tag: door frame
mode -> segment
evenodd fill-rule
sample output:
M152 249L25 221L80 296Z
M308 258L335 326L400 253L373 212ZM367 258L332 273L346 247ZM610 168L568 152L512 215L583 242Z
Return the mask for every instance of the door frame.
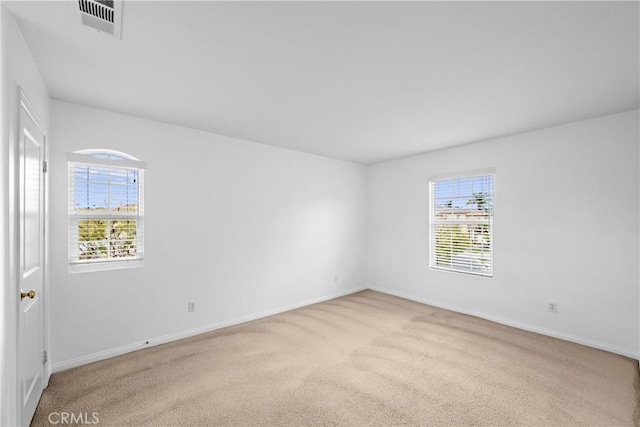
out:
M20 248L20 179L19 175L20 147L22 134L21 111L24 110L38 128L43 135L43 150L42 157L49 165L48 134L43 122L21 86L17 86L17 107L15 116L16 130L9 152L9 192L9 243L10 249L9 258L11 290L10 294L15 298L11 308L14 313L14 336L12 340L14 349L13 364L16 372L13 383L15 400L16 422L20 422L22 414L20 395L19 369L20 365L19 342L20 314L20 262L19 252ZM44 196L42 209L43 221L43 290L42 294L44 339L43 346L48 355L50 354L49 341L49 300L48 295L49 273L49 252L48 248L49 236L49 184L48 173L43 173L42 180ZM43 365L44 387L46 388L49 382L50 373L50 357Z

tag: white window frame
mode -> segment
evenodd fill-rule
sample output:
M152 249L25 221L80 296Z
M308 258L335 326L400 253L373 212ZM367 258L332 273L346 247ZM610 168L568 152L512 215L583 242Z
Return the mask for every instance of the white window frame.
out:
M113 150L99 149L90 150L82 150L67 154L68 172L68 225L69 273L99 271L144 266L144 173L147 163L125 153ZM74 181L71 177L73 169L78 165L93 165L134 169L138 170L138 211L134 213L118 212L84 213L80 214L75 212L75 194ZM110 219L136 219L136 256L127 258L101 259L79 260L78 248L77 236L78 221L92 217Z
M494 274L495 260L494 256L495 234L494 222L495 198L495 168L483 169L456 173L442 174L433 176L428 179L429 199L429 270L441 271L487 278L492 278ZM448 268L443 266L435 265L436 259L435 253L436 247L436 224L477 224L480 222L467 220L467 221L450 220L446 221L436 221L435 214L435 182L478 177L491 176L493 185L491 196L491 203L492 207L488 222L490 235L490 271L486 273L470 271L454 268Z

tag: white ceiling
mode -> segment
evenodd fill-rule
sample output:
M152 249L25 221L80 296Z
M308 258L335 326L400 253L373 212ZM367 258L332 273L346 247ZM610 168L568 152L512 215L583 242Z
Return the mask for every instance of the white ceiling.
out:
M639 108L639 2L322 2L140 2L124 0L123 40L116 40L80 25L70 12L78 2L3 2L15 15L53 98L204 130L266 144L368 164L427 151L633 109Z

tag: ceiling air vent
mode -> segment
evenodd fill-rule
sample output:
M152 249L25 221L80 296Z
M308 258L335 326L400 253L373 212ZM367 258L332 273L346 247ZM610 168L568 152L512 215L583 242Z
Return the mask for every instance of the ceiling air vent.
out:
M78 0L78 11L80 18L82 24L104 33L111 35L119 39L121 38L122 4L122 0Z

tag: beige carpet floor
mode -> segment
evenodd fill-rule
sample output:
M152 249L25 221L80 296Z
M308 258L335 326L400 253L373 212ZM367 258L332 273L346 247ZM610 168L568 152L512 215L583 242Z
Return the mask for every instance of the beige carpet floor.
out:
M39 405L32 425L47 425L50 412L89 413L97 412L99 426L224 425L249 426L314 425L384 426L399 425L457 426L472 425L638 425L638 362L617 355L371 291L366 291L244 324L87 365L53 375Z

